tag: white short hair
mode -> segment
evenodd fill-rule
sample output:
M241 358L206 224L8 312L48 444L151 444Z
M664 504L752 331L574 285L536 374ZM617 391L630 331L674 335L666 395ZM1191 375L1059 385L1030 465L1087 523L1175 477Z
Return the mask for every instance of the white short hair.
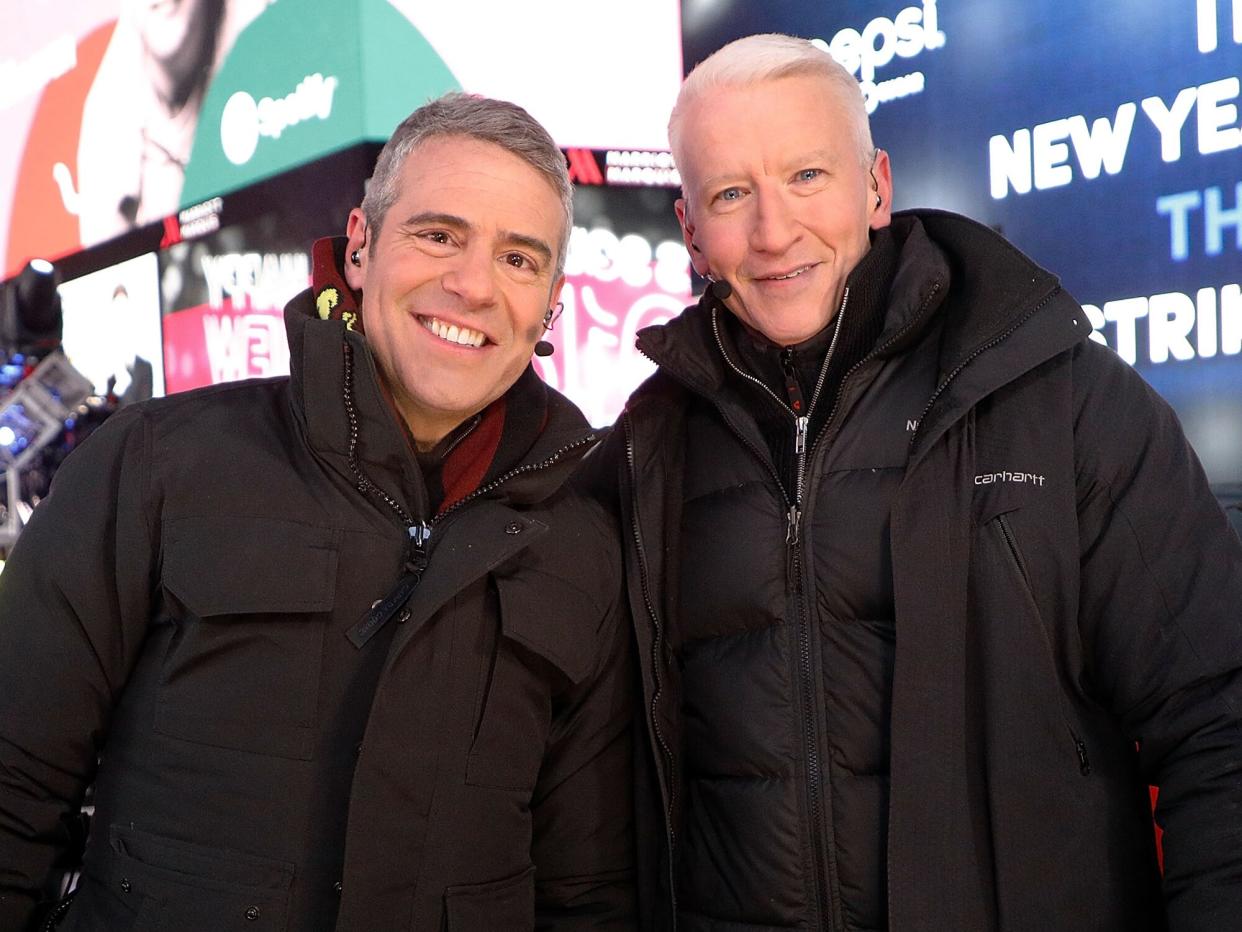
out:
M855 78L826 51L802 38L773 33L747 36L728 43L694 67L683 83L668 123L668 135L675 162L681 163L684 150L681 129L686 114L696 102L713 90L730 87L748 87L767 81L796 76L822 77L829 93L835 94L851 119L863 165L870 165L875 151L861 87Z

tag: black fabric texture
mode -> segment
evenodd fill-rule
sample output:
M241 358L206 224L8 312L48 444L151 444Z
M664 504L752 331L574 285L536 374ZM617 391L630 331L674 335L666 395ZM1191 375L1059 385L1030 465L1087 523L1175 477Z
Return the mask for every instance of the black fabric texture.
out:
M1242 554L1170 409L1115 355L1091 340L1086 314L1055 280L992 231L944 211L895 214L898 254L882 332L841 389L841 422L828 424L810 465L796 561L788 560L790 527L753 405L731 396L706 301L638 338L660 369L633 395L608 450L618 467L654 787L642 787L664 818L643 828L644 889L665 891L654 912L658 926L700 929L789 928L939 930L1094 928L1111 931L1222 928L1242 909L1242 889L1224 880L1242 870L1242 766L1242 650L1237 608L1242 602ZM1164 882L1157 868L1147 784L1160 786L1156 818L1164 830Z

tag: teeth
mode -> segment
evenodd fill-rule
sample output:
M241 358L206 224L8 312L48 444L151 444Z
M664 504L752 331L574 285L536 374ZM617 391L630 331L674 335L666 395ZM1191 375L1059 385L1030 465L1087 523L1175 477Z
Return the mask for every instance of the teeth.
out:
M810 266L804 266L784 275L770 277L770 280L786 280L791 279L805 272Z
M461 326L447 324L434 317L419 318L424 327L438 337L452 343L465 346L478 347L484 343L486 338L483 333Z

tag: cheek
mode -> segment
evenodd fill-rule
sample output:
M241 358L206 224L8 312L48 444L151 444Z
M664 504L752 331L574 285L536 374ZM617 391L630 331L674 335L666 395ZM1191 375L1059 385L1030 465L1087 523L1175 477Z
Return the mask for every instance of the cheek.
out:
M542 318L519 333L519 338L528 344L532 344L539 340L543 332Z

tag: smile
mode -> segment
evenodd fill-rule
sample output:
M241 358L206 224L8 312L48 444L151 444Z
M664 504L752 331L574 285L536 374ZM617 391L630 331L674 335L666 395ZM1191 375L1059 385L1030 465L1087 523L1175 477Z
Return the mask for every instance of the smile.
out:
M467 347L481 347L487 339L483 333L463 326L445 323L437 318L420 316L418 319L422 326L436 336L448 342Z
M784 274L760 277L758 280L765 281L783 281L795 278L814 267L816 263L805 265Z

